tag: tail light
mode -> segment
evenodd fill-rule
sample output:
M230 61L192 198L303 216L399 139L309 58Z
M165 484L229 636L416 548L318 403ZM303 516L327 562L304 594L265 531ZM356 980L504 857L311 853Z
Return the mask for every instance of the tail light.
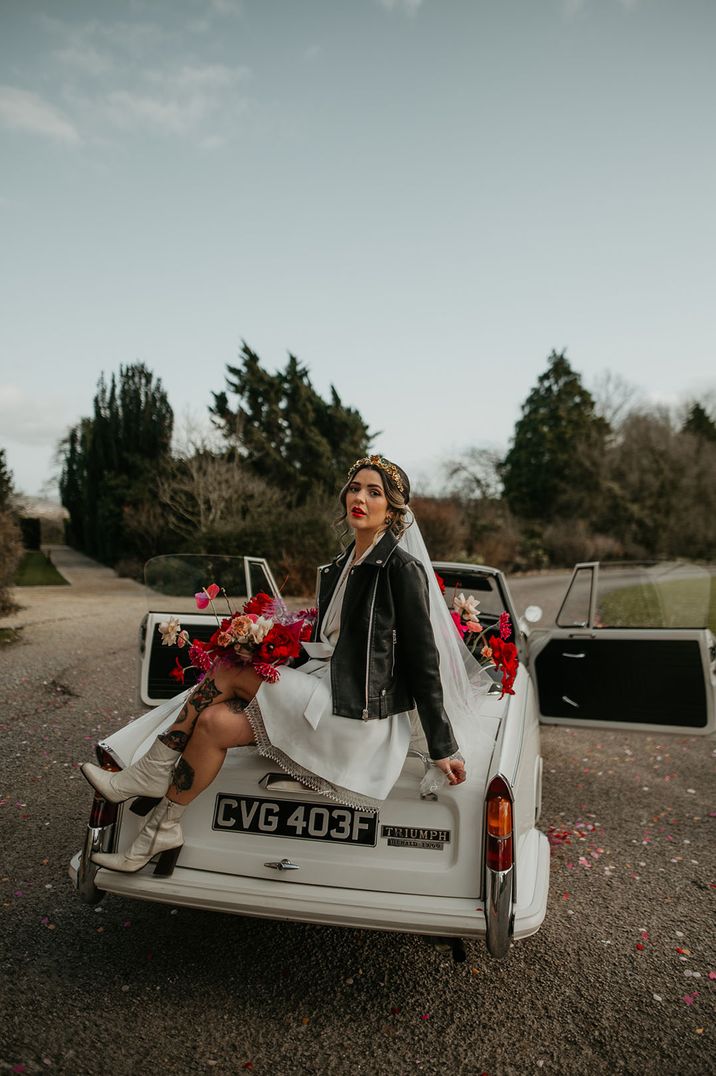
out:
M500 776L495 776L489 784L486 800L486 866L496 871L506 871L513 866L513 803L511 791L506 781Z
M116 822L118 804L112 803L106 800L97 793L95 793L90 815L89 824L90 828L101 828ZM109 752L98 744L95 749L98 762L101 767L111 772L118 772L121 768Z

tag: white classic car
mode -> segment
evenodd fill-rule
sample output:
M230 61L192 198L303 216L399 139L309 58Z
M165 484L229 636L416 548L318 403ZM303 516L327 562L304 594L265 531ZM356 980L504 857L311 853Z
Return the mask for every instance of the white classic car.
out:
M550 845L538 827L543 773L539 722L675 733L710 733L715 727L716 647L712 633L716 588L709 570L687 565L626 566L576 565L554 628L539 631L530 627L541 615L533 606L519 622L502 572L483 565L435 562L449 604L457 591L480 600L480 621L492 632L503 609L511 615L520 662L513 695L501 696L499 673L474 714L481 747L471 762L468 782L457 788L446 785L422 798L419 786L431 763L421 751L411 750L400 777L378 815L331 803L279 771L253 747L230 749L218 778L192 803L183 818L184 845L170 877L154 876L151 864L133 875L99 868L90 860L93 851L123 851L135 837L149 804L138 801L113 806L96 795L82 849L72 859L69 871L81 899L93 905L107 893L248 916L424 934L451 944L456 959L465 959L465 938L484 938L490 955L503 958L511 942L536 932L546 915ZM173 612L194 637L206 640L216 627L215 618L199 612L185 599L212 579L236 596L278 591L267 562L259 557L154 557L145 573L152 606L141 627L141 700L154 708L96 745L99 764L116 771L140 757L169 722L178 686L169 676L177 651L162 647L157 625Z

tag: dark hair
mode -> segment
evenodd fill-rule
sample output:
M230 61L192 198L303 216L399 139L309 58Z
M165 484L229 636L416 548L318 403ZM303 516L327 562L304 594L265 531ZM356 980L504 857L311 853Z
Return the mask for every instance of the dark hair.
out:
M346 495L351 482L360 470L369 469L376 471L380 476L384 492L388 503L391 520L388 529L399 539L413 520L407 505L410 497L410 484L407 474L401 467L381 456L376 456L358 460L349 471L348 479L340 491L339 498L343 510L341 515L335 522L336 527L346 523L347 518ZM396 480L395 472L400 481L400 486Z

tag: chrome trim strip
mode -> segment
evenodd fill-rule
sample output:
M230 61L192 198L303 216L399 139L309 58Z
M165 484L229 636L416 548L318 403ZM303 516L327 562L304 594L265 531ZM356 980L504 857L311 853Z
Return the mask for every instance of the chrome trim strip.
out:
M92 862L91 857L95 852L106 852L111 851L115 823L102 827L87 827L78 867L76 887L80 899L84 902L91 905L98 903L104 897L104 891L97 888L95 884L95 877L100 867Z
M512 902L514 867L502 872L494 871L486 867L485 915L486 919L486 945L491 956L497 959L502 959L507 955L515 921L512 912Z

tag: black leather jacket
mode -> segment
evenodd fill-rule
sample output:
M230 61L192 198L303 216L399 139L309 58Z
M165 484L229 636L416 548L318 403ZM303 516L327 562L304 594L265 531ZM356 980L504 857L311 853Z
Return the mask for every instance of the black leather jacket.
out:
M342 606L339 638L331 659L331 684L334 713L344 717L367 720L385 717L417 707L432 759L442 759L454 753L457 747L449 720L445 712L439 670L439 658L430 622L428 586L423 565L398 545L393 533L387 530L366 559L350 570ZM319 639L322 621L346 560L352 550L353 545L320 570L317 600L318 618L312 636L313 641Z

